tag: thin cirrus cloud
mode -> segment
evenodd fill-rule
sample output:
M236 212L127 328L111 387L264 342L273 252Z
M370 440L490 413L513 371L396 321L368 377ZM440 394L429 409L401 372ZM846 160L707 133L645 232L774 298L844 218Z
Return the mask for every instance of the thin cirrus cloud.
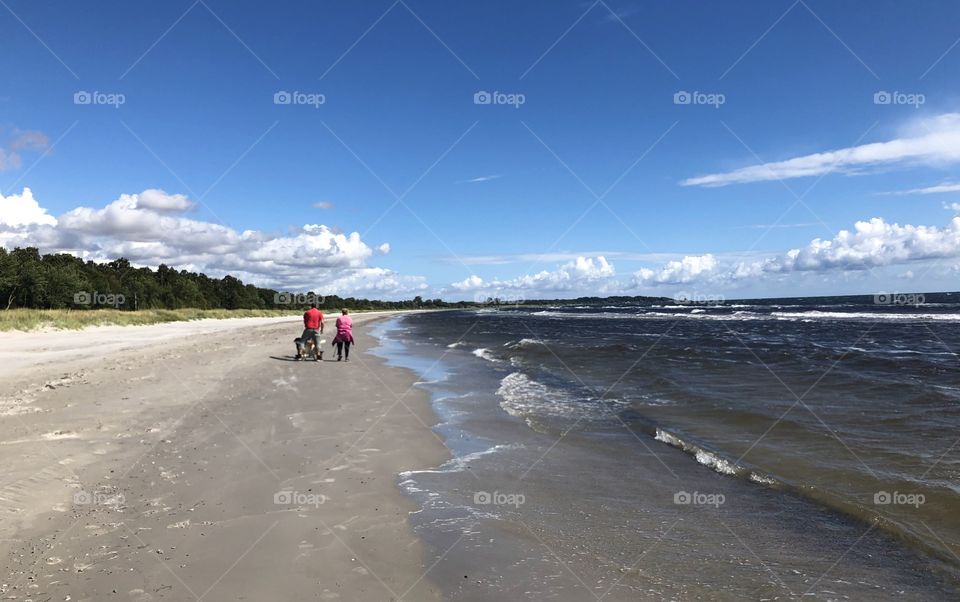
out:
M441 261L463 265L503 265L519 263L535 264L544 263L574 261L582 257L596 257L601 256L607 259L619 259L635 261L664 261L676 257L676 253L642 253L607 250L609 251L526 253L479 255L451 255L438 257Z
M899 191L893 191L880 193L886 195L918 195L935 194L956 192L960 192L960 183L948 182L932 186Z
M19 194L0 195L0 245L8 248L33 246L45 253L61 252L96 261L109 261L123 256L136 265L155 267L162 263L215 276L231 274L247 282L286 290L347 291L352 295L398 296L425 288L424 278L400 274L368 264L369 258L391 252L388 242L370 247L357 232L345 234L323 224L306 224L283 236L256 230L239 231L227 226L184 216L195 206L186 196L153 189L134 194L125 194L101 207L77 207L55 218L41 205L28 187Z
M459 181L458 183L480 183L489 181L497 179L503 176L500 174L494 174L492 175L480 176L473 178Z
M323 210L331 209L335 206L332 202L326 201L319 201L312 204L312 207Z
M43 151L49 147L49 137L41 131L23 131L15 130L12 136L0 148L0 171L5 171L22 168L23 159L22 155L24 151Z
M765 230L774 229L782 229L801 228L819 226L823 225L818 222L806 222L804 223L785 223L763 224L754 224L739 226L735 228L742 229L761 229Z
M895 165L945 166L960 162L960 113L947 113L920 122L905 136L882 142L877 142L795 157L787 160L764 163L734 170L693 177L680 181L681 186L719 187L734 184L769 181L822 175L833 172L844 173L856 173L868 168Z

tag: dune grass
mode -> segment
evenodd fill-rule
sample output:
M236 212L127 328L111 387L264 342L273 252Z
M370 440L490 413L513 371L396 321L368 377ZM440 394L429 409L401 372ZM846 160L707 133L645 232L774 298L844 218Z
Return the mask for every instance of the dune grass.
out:
M92 326L107 325L142 325L169 322L227 318L299 316L303 312L299 309L271 309L267 310L245 309L232 310L218 309L211 310L193 309L120 311L112 309L69 309L49 310L27 309L8 309L0 312L0 331L28 331L42 329L62 329L77 330Z

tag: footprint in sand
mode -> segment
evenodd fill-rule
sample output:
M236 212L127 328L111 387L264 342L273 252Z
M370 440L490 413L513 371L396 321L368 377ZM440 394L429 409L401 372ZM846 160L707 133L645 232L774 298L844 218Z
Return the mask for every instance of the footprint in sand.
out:
M0 400L0 408L4 408L0 412L0 416L14 416L45 411L40 408L28 405L18 405L21 403L32 403L32 401L22 401L18 400L12 404L6 400Z
M297 377L294 375L290 375L289 380L282 378L275 379L271 382L276 388L281 389L297 392L298 390L294 384L297 380Z
M48 433L42 434L41 438L45 440L55 440L74 439L78 439L79 435L71 431L58 430Z

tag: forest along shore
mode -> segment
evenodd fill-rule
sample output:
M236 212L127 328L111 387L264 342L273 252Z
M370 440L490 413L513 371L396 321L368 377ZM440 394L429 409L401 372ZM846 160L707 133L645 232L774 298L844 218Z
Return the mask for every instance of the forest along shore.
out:
M435 422L424 394L413 388L412 374L364 353L374 342L366 333L368 323L391 312L355 315L358 348L349 363L333 361L328 342L325 362L293 362L293 338L300 334L300 320L278 318L181 323L139 327L103 327L77 332L1 333L0 461L6 469L0 479L0 550L3 597L13 599L106 599L117 594L132 600L203 598L207 600L264 599L438 599L434 584L423 575L427 567L423 549L408 525L407 515L416 506L395 487L398 472L442 462L447 452L427 426Z

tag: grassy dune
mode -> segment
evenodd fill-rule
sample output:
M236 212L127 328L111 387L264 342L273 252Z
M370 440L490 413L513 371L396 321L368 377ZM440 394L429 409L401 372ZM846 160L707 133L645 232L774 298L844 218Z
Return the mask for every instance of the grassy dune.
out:
M77 330L92 326L105 325L142 325L178 321L187 321L200 319L289 316L293 317L301 315L302 309L249 310L245 309L231 310L216 309L212 310L193 309L124 311L109 309L78 310L70 309L57 310L11 309L0 312L0 331L27 331L48 328Z

